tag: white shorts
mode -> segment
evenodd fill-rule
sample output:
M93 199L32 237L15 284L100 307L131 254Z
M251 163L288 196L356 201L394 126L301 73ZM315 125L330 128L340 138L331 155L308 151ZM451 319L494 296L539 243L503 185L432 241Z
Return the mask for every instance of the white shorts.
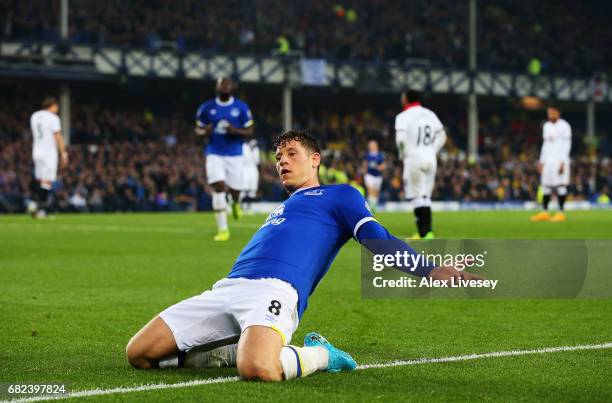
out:
M380 192L383 180L382 176L376 176L369 174L366 173L364 177L364 182L365 184L367 189L375 189L375 191Z
M48 155L46 156L41 156L34 158L34 172L36 180L56 181L57 177L58 158L57 155Z
M569 161L551 161L543 164L542 172L541 177L541 182L542 186L551 187L564 186L568 186L570 182L570 165ZM565 163L563 174L559 174L559 170L561 162Z
M414 199L418 197L431 197L435 180L437 165L437 161L435 160L414 160L404 161L404 165L403 176L406 199Z
M259 172L257 168L248 167L244 168L243 175L243 190L248 193L248 197L255 197L258 189L259 176Z
M224 345L236 343L245 329L256 325L269 327L279 333L285 345L289 344L299 322L297 307L298 298L297 291L289 284L279 279L269 278L252 280L243 278L225 278L214 284L211 290L178 303L166 309L159 315L172 331L179 350L188 351L196 348L204 350L211 349Z
M230 188L236 190L242 190L243 186L243 180L242 176L243 166L243 161L242 156L223 156L212 154L206 155L206 170L208 183L211 184L223 181Z

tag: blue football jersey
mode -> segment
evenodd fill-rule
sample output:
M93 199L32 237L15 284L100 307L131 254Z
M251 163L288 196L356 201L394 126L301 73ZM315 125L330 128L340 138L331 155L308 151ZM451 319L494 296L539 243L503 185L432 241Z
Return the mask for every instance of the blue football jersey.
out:
M363 196L353 187L345 184L313 187L297 191L271 213L240 254L229 273L228 278L246 278L251 279L274 278L289 282L298 292L298 313L301 317L307 306L308 298L327 271L341 247L352 237L357 238L357 231L363 224L374 219Z
M384 162L384 158L381 152L372 153L368 152L366 155L367 169L367 173L373 176L381 176L382 174L378 166Z
M235 156L242 155L242 151L243 137L226 133L229 125L239 128L247 128L253 124L252 114L247 104L236 98L232 97L227 102L223 102L218 98L203 103L198 109L196 115L196 125L203 127L211 123L213 128L212 134L205 150L205 154L212 154L224 156Z

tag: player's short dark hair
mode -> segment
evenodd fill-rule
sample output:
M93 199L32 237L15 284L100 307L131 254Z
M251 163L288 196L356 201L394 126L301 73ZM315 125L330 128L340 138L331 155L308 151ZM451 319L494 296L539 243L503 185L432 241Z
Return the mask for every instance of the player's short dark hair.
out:
M403 93L403 94L407 99L410 102L420 102L421 100L421 96L420 92L413 90L405 90Z
M546 108L551 108L556 110L560 112L560 108L559 108L558 104L552 102L548 102L550 103L547 103Z
M44 98L41 104L44 109L46 109L53 105L59 104L58 103L58 101L56 97L52 96L48 96Z
M320 147L316 138L304 131L300 130L289 130L279 135L274 139L273 143L273 147L276 148L281 147L292 141L298 142L304 147L308 150L313 153L320 153Z

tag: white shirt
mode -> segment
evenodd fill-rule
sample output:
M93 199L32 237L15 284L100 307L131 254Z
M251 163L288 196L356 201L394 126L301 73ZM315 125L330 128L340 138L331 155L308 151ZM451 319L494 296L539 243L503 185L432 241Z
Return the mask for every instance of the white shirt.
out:
M396 140L400 158L405 160L409 159L432 160L436 160L436 155L444 145L446 140L446 134L443 125L435 113L419 104L409 107L397 115L395 120Z
M543 142L539 160L539 162L543 164L553 162L569 161L569 157L571 149L571 127L568 122L560 118L554 123L550 121L546 122L543 127Z
M33 150L32 152L33 158L38 158L51 155L57 156L58 150L54 134L61 131L61 127L60 118L55 114L47 110L39 110L31 115L30 122L33 140Z

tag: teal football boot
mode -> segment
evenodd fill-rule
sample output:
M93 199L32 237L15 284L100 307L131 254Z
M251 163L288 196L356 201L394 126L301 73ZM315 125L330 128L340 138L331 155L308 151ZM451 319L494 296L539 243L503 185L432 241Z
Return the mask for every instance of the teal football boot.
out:
M357 365L354 359L347 353L333 346L321 335L315 332L311 332L306 335L304 341L304 346L309 347L322 346L328 351L328 365L326 370L330 372L339 372L345 370L356 370Z

